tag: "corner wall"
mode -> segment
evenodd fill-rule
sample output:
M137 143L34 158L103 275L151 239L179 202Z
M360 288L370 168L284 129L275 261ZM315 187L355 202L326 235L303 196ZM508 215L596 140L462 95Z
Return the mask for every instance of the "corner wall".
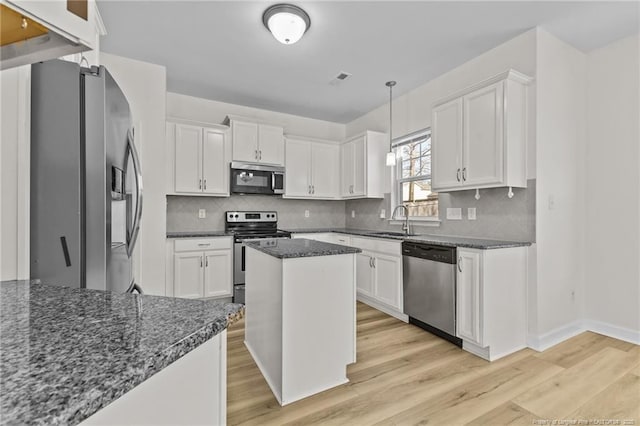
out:
M564 333L578 321L582 320L585 294L584 253L585 202L584 198L586 119L586 55L543 30L537 29L536 62L537 91L536 96L536 138L537 190L536 198L537 262L536 270L537 282L530 293L529 308L535 312L529 325L529 332L534 338L534 346L545 346L547 341L557 333Z
M640 40L637 35L616 42L590 53L587 59L588 78L587 83L588 100L587 123L586 181L585 188L587 200L586 219L586 315L593 329L622 337L635 338L635 342L640 342L640 120Z

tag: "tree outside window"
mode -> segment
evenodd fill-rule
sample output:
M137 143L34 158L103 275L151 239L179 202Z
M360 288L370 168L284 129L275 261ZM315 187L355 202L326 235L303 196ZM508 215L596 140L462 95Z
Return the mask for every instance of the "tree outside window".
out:
M397 160L396 173L396 200L407 207L410 217L438 218L438 194L431 191L431 132L429 128L395 140L394 145Z

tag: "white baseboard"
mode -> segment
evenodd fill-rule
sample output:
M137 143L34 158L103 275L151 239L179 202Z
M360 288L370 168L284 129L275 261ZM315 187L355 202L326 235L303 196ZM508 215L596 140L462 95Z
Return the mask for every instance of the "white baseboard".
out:
M531 335L527 336L527 346L539 352L541 352L547 349L573 337L585 331L583 320L578 320L561 327L560 327L538 336Z
M635 344L640 345L640 330L634 330L595 320L585 320L584 323L587 330L613 338Z
M638 345L640 345L640 331L630 329L603 322L592 320L578 320L561 327L560 327L538 336L530 335L527 338L527 346L537 351L541 352L575 336L585 331L589 331Z
M402 321L408 324L408 316L382 303L381 303L370 297L357 292L357 300L370 306Z

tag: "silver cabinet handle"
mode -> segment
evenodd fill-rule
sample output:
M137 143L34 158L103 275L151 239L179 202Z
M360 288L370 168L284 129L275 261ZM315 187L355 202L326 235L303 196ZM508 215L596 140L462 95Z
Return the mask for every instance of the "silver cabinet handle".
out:
M460 168L458 168L456 174L458 183L459 182L461 181L461 174L460 176L461 171Z
M462 177L463 181L466 181L467 180L466 173L466 167L462 169Z
M204 190L208 189L207 188L207 182L205 178L203 182L204 182Z
M376 268L376 258L372 258L373 267Z
M200 266L202 269L203 265L203 258L201 255L200 262Z
M458 260L458 268L459 272L462 272L462 257L460 256Z
M312 194L315 194L315 186L313 185L311 186L312 190Z
M258 150L254 150L254 157L257 161L258 157Z
M205 267L208 267L208 257L205 257Z
M210 246L210 243L199 243L196 245L203 247Z
M370 267L373 267L373 263L371 262L373 262L373 258L370 257L369 263Z
M260 149L258 152L259 153L259 157L258 160L261 160L262 156L262 153Z
M202 190L202 179L199 179L199 189Z
M308 185L308 194L311 194L311 185Z

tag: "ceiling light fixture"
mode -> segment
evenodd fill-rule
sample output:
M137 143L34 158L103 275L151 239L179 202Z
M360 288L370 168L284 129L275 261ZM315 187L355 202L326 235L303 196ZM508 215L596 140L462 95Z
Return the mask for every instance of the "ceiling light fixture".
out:
M288 4L277 4L266 9L263 15L263 24L272 34L276 40L283 44L293 44L300 40L305 33L309 29L311 22L309 16L304 10L297 6Z
M389 100L390 98L389 105L389 151L386 155L386 166L396 166L396 156L393 151L392 144L393 137L392 136L392 92L393 88L396 84L396 81L389 81L384 84L389 88Z

